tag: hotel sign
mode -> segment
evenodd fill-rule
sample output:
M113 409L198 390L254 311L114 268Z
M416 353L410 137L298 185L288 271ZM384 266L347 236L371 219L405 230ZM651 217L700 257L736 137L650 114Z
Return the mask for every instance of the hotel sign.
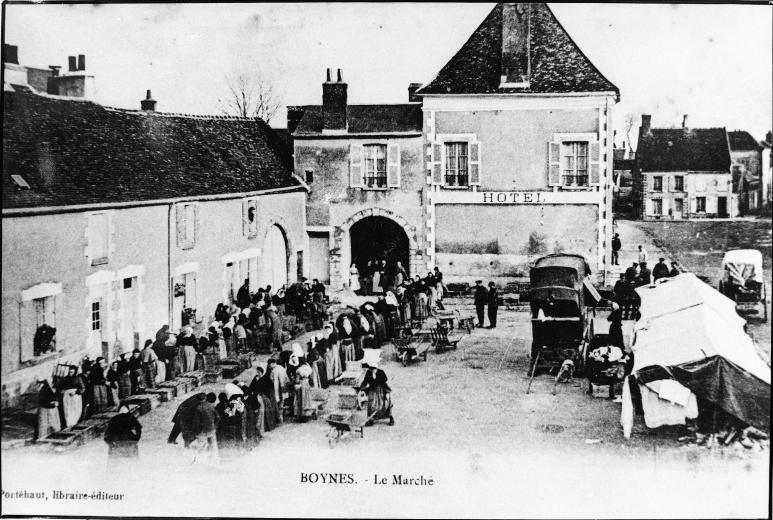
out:
M497 205L520 204L599 204L603 202L603 193L599 191L534 191L478 192L446 191L442 190L430 193L434 204L490 204Z

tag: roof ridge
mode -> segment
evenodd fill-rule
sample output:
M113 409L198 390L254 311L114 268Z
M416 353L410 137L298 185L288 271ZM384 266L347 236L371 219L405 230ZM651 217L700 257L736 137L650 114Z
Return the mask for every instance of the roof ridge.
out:
M198 114L175 112L144 111L140 109L131 109L97 104L101 107L107 110L135 115L166 117L174 117L192 119L215 120L257 121L263 121L258 117L247 117L226 115L206 114Z

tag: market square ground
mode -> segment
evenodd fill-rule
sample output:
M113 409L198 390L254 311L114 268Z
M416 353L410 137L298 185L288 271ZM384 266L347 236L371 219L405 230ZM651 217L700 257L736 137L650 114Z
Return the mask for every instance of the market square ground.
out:
M608 516L762 516L767 507L768 450L709 449L677 442L684 430L676 427L647 431L639 418L631 440L624 441L619 423L620 404L584 394L585 383L561 385L553 396L550 376L537 377L528 396L526 370L530 331L528 312L505 311L498 329L479 329L463 339L457 351L430 354L427 361L403 367L392 358L392 346L383 346L382 366L390 377L397 425L378 424L365 430L364 438L348 438L329 450L324 420L302 424L290 422L269 433L253 452L223 457L219 468L191 464L192 452L166 442L177 401L160 406L140 419L144 427L140 459L122 466L108 466L105 445L99 439L69 453L39 455L35 445L3 453L3 489L60 489L68 493L73 485L127 494L126 504L99 503L100 515L122 510L131 502L131 514L249 514L318 514L421 516L421 509L406 509L416 499L437 497L432 511L441 516L479 513L491 516L599 515ZM402 491L392 486L376 495L369 488L374 474L433 477L434 486ZM340 472L353 474L357 483L346 490L301 483L300 472ZM477 506L460 499L482 485ZM9 514L21 504L18 500L4 503ZM295 496L293 508L287 510L286 496ZM247 371L239 379L249 379L253 371ZM207 385L206 389L218 390L218 385ZM57 514L67 514L58 504Z

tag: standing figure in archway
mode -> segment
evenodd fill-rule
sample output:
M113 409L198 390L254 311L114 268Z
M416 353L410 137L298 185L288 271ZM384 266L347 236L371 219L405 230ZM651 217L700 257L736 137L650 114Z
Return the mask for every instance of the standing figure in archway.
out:
M355 293L360 290L359 272L355 263L352 263L349 271L350 273L350 283L349 281L350 289Z
M372 286L371 293L373 294L381 292L381 280L383 273L382 273L379 261L375 261L373 265L372 278Z
M401 286L408 276L400 260L396 260L395 272L394 287L398 287Z

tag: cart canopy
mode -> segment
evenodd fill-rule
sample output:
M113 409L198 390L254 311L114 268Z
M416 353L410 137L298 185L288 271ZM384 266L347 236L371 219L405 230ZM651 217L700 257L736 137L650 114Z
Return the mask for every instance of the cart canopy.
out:
M565 267L571 267L576 271L578 280L591 274L590 268L585 258L581 255L576 254L556 253L539 258L535 264L535 268L554 266Z
M700 280L693 273L684 273L653 286L636 288L641 300L641 317L635 325L632 349L634 356L633 372L640 385L666 379L676 380L696 395L705 399L745 422L766 431L770 431L770 368L759 356L751 339L744 331L745 321L736 314L734 302Z
M740 285L744 285L747 280L752 280L759 283L763 283L762 275L763 271L762 267L763 259L761 252L757 250L749 249L743 249L741 250L733 250L726 252L723 258L722 264L727 276Z

